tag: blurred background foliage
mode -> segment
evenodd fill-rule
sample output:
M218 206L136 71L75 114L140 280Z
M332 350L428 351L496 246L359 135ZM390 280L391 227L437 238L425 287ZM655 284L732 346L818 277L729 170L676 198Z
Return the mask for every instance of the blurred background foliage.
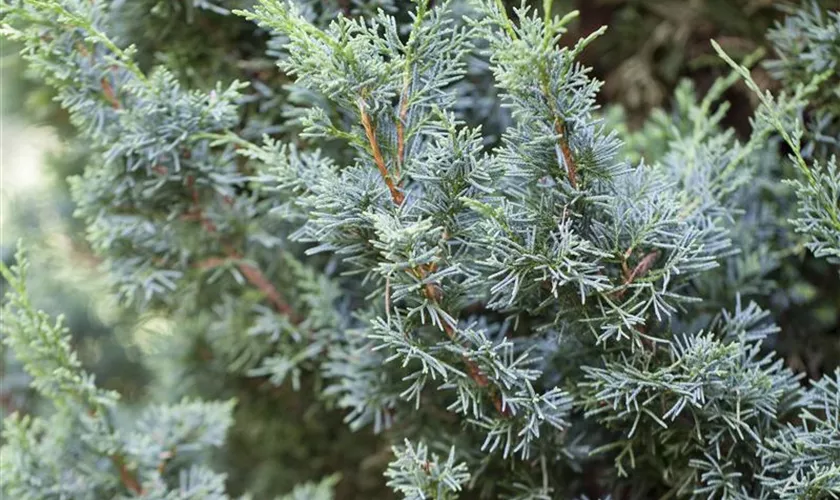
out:
M294 484L340 471L345 479L339 485L338 498L381 497L379 477L390 456L377 438L350 432L342 422L342 415L313 400L309 390L281 390L227 375L224 367L204 358L195 340L202 334L202 318L174 323L164 314L148 313L141 316L118 304L96 259L85 241L83 224L73 217L74 208L66 178L81 174L89 158L85 143L76 140L67 115L54 101L51 89L30 75L14 44L2 41L2 155L2 246L2 260L11 262L17 238L26 237L33 266L30 286L36 305L51 314L64 314L85 365L105 387L119 390L129 402L164 393L170 401L192 393L210 399L235 395L239 400L235 426L230 435L227 468L232 492L243 491L246 486L260 498L262 493L287 490ZM627 154L656 161L661 138L674 116L675 90L681 80L688 78L700 94L718 77L729 72L708 43L714 37L736 60L760 48L772 55L766 36L768 29L785 17L784 6L798 4L781 0L564 0L555 2L557 12L581 10L567 44L605 24L610 29L584 52L583 60L605 84L601 93L606 119L625 136ZM279 105L304 100L276 67L270 51L282 43L228 10L248 6L249 0L113 0L116 32L111 34L123 43L136 43L141 66L167 65L190 87L208 88L218 80L250 79L252 99L245 99L242 123L287 133L294 128L292 107ZM836 366L840 357L840 283L826 263L799 249L774 271L770 308L782 328L777 345L793 368L815 376ZM12 411L36 412L41 411L13 357L2 351L2 415ZM733 103L725 123L746 136L755 98L741 85L735 85L725 97ZM343 0L308 1L317 15L328 16L348 8ZM778 85L761 65L752 72L757 82L772 90ZM504 120L485 114L465 115L491 128ZM820 0L824 6L839 8L838 0ZM276 442L264 443L266 435Z

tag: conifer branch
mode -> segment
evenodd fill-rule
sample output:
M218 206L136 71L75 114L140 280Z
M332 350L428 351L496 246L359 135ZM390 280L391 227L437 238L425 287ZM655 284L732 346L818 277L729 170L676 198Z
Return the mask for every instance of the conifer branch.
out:
M553 125L558 146L566 168L568 180L573 189L578 189L578 169L568 141L565 121L557 107L557 97L551 92L549 69L543 66L540 70L540 83L543 95L550 108L553 119ZM549 29L551 17L552 0L545 0L543 5L544 11L544 43L548 49L548 45L554 38L553 30ZM573 11L560 21L559 26L562 26L578 15L577 11ZM511 40L515 40L515 32L510 31ZM512 22L505 16L508 23ZM539 64L546 64L544 60Z
M382 178L389 190L393 201L397 206L402 205L404 199L404 195L394 181L387 168L386 163L378 142L374 125L368 112L363 97L358 97L357 102L361 120L366 136L370 146L374 161L379 171Z
M144 491L135 473L130 470L127 465L124 456L121 452L115 452L108 457L117 471L121 482L126 489L138 495L143 495ZM95 404L86 411L90 417L97 418L103 418L104 408L99 404Z
M778 70L806 78L796 91L763 96L746 146L724 129L729 75L700 98L685 84L678 89L671 109L632 134L598 110L600 84L578 58L599 30L575 44L559 43L575 13L555 18L553 1L504 0L329 0L258 0L247 18L272 31L284 88L261 76L266 60L244 61L224 81L246 66L256 91L243 97L236 84L210 92L189 89L180 67L141 73L132 48L121 49L108 39L131 42L101 0L20 0L1 10L35 67L56 89L94 160L73 191L91 241L110 269L131 306L152 306L177 326L208 328L159 341L177 343L174 359L232 374L223 390L241 391L247 405L287 397L284 380L310 387L312 372L327 388L315 396L342 410L352 430L369 427L389 441L409 432L433 441L399 446L386 476L391 487L407 496L453 500L463 491L495 498L565 498L623 496L726 497L825 496L840 490L840 471L830 459L837 454L838 375L805 391L780 359L766 353L775 328L754 304L742 309L738 293L769 299L766 275L796 276L789 248L810 248L826 267L838 261L840 170L825 150L836 147L836 107L819 116L819 132L804 131L798 119L833 102L838 17L814 11L777 29L789 48ZM63 404L73 427L9 425L2 450L13 473L0 476L0 490L15 498L40 497L43 484L72 498L172 497L189 488L202 498L226 498L223 478L197 466L185 471L194 449L222 443L228 412L201 404L157 409L140 425L111 417L117 397L97 390L41 316L11 315L11 347L33 375L36 389ZM789 190L767 189L779 181L774 125L792 149L801 177ZM329 499L328 483L296 489L284 498ZM796 196L799 216L789 224L778 220ZM259 424L260 412L243 411L239 425ZM790 246L794 230L809 234L811 242ZM190 3L218 10L230 5L226 1ZM78 406L98 408L82 423ZM82 468L61 467L83 454ZM455 445L448 458L431 453ZM269 136L263 148L248 141Z
M121 104L116 95L112 86L105 76L101 80L101 85L103 93L106 99L111 105L115 109L121 109Z
M59 405L75 404L81 406L89 417L100 420L98 439L104 438L115 433L111 423L105 416L106 405L115 403L117 396L112 392L103 390L92 383L92 377L83 370L81 363L70 345L69 332L61 317L52 325L48 316L42 311L34 309L30 299L27 284L29 265L23 246L19 243L16 255L17 265L10 269L0 262L0 274L9 286L5 305L0 315L5 342L16 350L21 362L34 380L32 385ZM121 451L110 453L109 458L117 470L123 485L135 494L142 494L143 490L137 477L127 468Z
M229 246L225 246L225 252L226 258L210 257L198 263L197 267L204 269L217 267L226 263L230 259L238 261L236 265L248 282L262 293L279 313L287 315L293 323L298 323L303 320L296 314L294 309L283 297L277 289L258 267L242 261L241 254ZM183 220L194 220L200 222L201 226L209 233L217 233L217 227L210 219L205 216L201 207L200 197L193 177L188 175L186 184L191 193L191 197L193 204L193 211L182 216Z
M462 356L462 358L467 368L467 372L470 378L482 389L487 388L490 384L489 378L484 374L479 366L472 360ZM443 293L439 285L435 283L427 283L423 289L424 296L440 308L443 298ZM501 415L506 417L510 415L509 409L505 408L501 399L494 387L489 394L494 407ZM420 280L425 280L429 273L434 273L437 265L431 264L426 266L421 266L413 269L411 273ZM456 329L444 319L439 322L442 330L452 342L458 342ZM455 317L446 313L451 317Z
M554 122L555 132L557 135L557 141L561 151L567 170L568 177L570 185L577 190L577 168L570 148L567 140L565 137L565 128L560 118L556 117Z
M122 455L116 454L111 456L111 461L117 469L119 473L120 479L125 487L136 495L143 495L144 491L137 478L132 472L128 470L125 460Z
M283 297L277 289L256 266L243 262L239 262L237 266L249 283L262 292L277 311L288 316L293 323L300 323L302 320L295 311ZM238 260L242 259L241 255L234 252L228 252L230 257Z
M632 253L632 247L630 247L624 255L622 262L623 281L621 289L616 292L616 297L622 298L631 284L638 278L644 277L652 267L656 260L661 253L657 250L651 251L642 257L632 270L627 266L627 261Z
M408 78L405 78L405 82L403 88L400 99L400 106L396 125L397 135L397 143L396 174L399 178L401 167L405 159L404 157L405 143L405 126L407 119L408 112L409 86L410 82Z

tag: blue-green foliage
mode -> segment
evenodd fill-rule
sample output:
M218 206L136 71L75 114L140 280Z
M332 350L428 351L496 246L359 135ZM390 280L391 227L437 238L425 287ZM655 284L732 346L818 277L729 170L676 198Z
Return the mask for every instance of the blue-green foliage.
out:
M462 485L468 481L470 477L465 465L461 463L455 463L455 451L451 448L445 463L435 454L430 455L427 448L423 443L416 446L406 440L404 447L394 449L395 460L385 475L388 480L388 485L408 499L413 500L421 500L427 498L432 498L444 500L452 498L462 489Z
M816 383L806 394L807 404L800 417L800 423L791 423L767 440L763 447L762 459L763 463L762 482L770 489L783 497L802 498L824 498L828 496L836 497L840 492L840 472L838 468L837 458L840 448L836 433L840 425L840 371L835 371Z
M3 341L12 348L31 378L33 387L55 405L55 414L46 418L13 415L4 421L4 444L0 452L4 466L1 488L4 495L25 499L48 498L179 498L183 499L226 498L223 475L217 474L203 464L202 456L208 449L221 446L232 420L233 402L212 403L184 401L176 405L151 406L133 419L118 405L119 395L99 388L91 375L85 372L70 345L70 337L60 318L55 322L43 312L34 309L30 303L26 286L28 262L20 250L15 268L0 267L10 289L2 317Z
M701 95L689 83L678 87L673 117L659 114L625 146L596 103L601 84L578 59L602 29L573 44L563 38L576 14L556 17L548 0L538 10L524 3L510 11L504 1L415 0L407 14L394 3L261 0L238 14L272 34L270 49L282 74L295 80L283 105L264 81L250 98L240 83L190 91L174 71L140 68L134 51L112 42L100 4L79 0L38 0L6 8L7 33L23 43L31 65L49 79L96 155L84 176L74 181L74 194L92 242L129 303L202 328L195 338L186 333L169 344L258 387L312 387L327 405L338 407L353 430L369 429L397 443L383 482L404 498L574 498L591 495L643 498L823 498L838 492L838 381L827 377L808 388L770 347L778 330L761 307L741 295L760 300L796 240L833 265L840 256L839 181L836 160L811 154L831 142L809 136L800 119L834 75L813 56L801 71L813 76L775 97L760 90L747 69L757 57L737 63L715 46L734 70ZM100 409L117 408L116 399L83 375L60 330L28 307L21 284L10 303L17 317L3 329L39 389L66 409L49 429L12 419L5 448L26 480L4 483L5 493L58 484L50 473L34 471L35 446L92 446L92 461L79 460L78 495L113 495L122 488L159 498L172 487L184 498L223 497L223 477L182 457L183 452L220 445L230 421L231 404L186 403L150 408L119 434ZM761 97L749 137L742 139L722 125L729 107L721 98L741 77ZM794 22L810 39L810 53L832 58L832 19L815 11ZM464 96L482 94L507 110L486 132L465 122L488 114L464 109ZM288 122L275 127L240 114L254 99L284 107ZM779 143L790 147L793 173L784 184L763 178L780 162ZM330 498L335 477L291 491L288 498ZM477 57L493 78L472 84ZM797 215L779 223L782 202L796 204ZM87 414L63 403L69 400L95 409ZM798 71L779 63L780 76Z

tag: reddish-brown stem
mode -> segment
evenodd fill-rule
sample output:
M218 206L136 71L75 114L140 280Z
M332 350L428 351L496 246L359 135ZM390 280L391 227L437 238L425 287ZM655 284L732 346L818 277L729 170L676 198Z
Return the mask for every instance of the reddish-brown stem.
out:
M112 86L105 76L99 80L105 98L111 105L114 109L118 109L121 107L120 103ZM83 56L89 58L93 63L93 53L80 42L76 42L76 50ZM114 68L112 65L112 71Z
M468 374L473 381L481 388L486 388L491 385L488 377L481 370L481 369L473 360L463 357L463 360L466 366ZM510 416L509 410L504 407L501 399L495 389L491 388L490 394L490 398L495 408L502 416L506 417ZM450 340L455 341L455 333L452 327L447 323L443 323L443 328Z
M624 277L623 288L614 294L618 299L622 298L627 291L627 287L637 279L646 275L649 271L660 254L658 250L651 251L641 259L631 271L626 262L631 257L633 248L629 247L623 256L622 267ZM641 341L646 348L650 350L654 350L656 346L652 341L644 336L647 329L645 325L640 325L635 328L641 335Z
M256 266L243 261L240 253L230 247L225 247L226 258L212 257L198 263L198 267L202 269L217 267L232 259L239 261L236 266L249 283L262 292L275 309L282 314L288 315L293 322L298 323L302 320L296 315L294 310L275 287ZM187 186L191 193L193 205L193 211L183 215L182 219L199 221L204 229L211 233L217 232L217 226L211 221L205 217L201 208L199 195L195 185L195 179L189 175L186 180Z
M566 128L565 123L556 107L554 99L550 90L550 83L548 73L542 70L542 80L541 85L544 96L551 109L552 115L554 119L554 130L557 136L557 142L566 165L569 182L572 187L577 189L578 182L577 175L578 177L577 167L566 136Z
M564 161L567 167L568 177L570 183L573 188L577 189L577 168L571 151L565 136L565 131L563 126L559 119L555 119L555 131L558 137L557 141L564 159Z
M380 151L368 116L365 110L364 102L360 99L359 106L362 117L362 123L374 154L374 158L386 184L391 192L396 204L401 204L403 200L402 192L395 192L399 196L394 196L395 191ZM404 161L405 147L405 126L408 110L408 81L406 81L401 97L400 109L396 126L397 132L397 155L396 159L397 175L399 175L399 169ZM487 376L483 374L478 366L474 361L464 358L468 373L472 380L480 387L486 387L490 384ZM442 291L436 283L426 283L423 288L424 295L430 300L439 305L443 297ZM417 278L422 280L435 271L437 267L433 264L428 266L420 266L410 272ZM441 327L450 340L455 341L455 332L452 326L444 321ZM501 399L493 392L493 404L501 414L506 414L502 407ZM390 299L386 297L386 306Z
M373 124L367 111L364 100L360 98L358 104L362 123L377 167L396 204L401 205L404 200L404 195L394 183L387 167L377 140ZM405 136L405 125L408 109L408 85L406 85L401 96L401 102L397 125L397 154L396 163L399 176L399 167L404 160ZM489 385L489 381L474 361L464 358L468 373L479 387L485 387ZM440 287L434 283L426 283L423 288L424 295L433 302L439 305L443 297ZM422 281L437 268L433 264L429 266L420 266L408 272ZM455 332L452 326L444 321L440 323L444 332L451 340L455 341ZM504 414L500 398L493 392L494 407Z
M117 469L119 473L121 481L126 488L138 495L142 495L144 491L135 475L127 468L125 461L122 455L117 454L111 456L111 461Z
M141 495L143 494L143 490L137 478L127 467L123 455L119 453L114 454L109 456L109 458L119 473L122 484L136 494ZM91 417L96 417L98 413L97 408L87 408L87 414Z
M402 204L404 200L404 195L394 181L388 170L377 139L375 129L369 114L368 114L364 100L359 97L358 104L362 125L365 131L366 137L370 145L374 161L384 181L390 192L393 202L398 205Z
M163 474L163 473L168 462L174 457L175 453L174 447L172 450L164 451L160 456L161 461L158 466L157 470L159 474Z
M467 368L467 372L471 379L481 388L487 388L490 384L489 378L483 373L478 365L472 360L462 356L462 358ZM423 288L423 294L430 300L439 306L443 298L443 293L439 286L435 283L426 283ZM436 265L431 264L424 266L420 266L410 270L410 273L419 279L424 280L428 275L436 271ZM502 401L497 392L493 390L489 393L494 406L501 415L505 416L509 416L509 411L503 407ZM451 341L456 342L456 333L454 328L444 320L441 320L441 327L444 332Z
M101 78L101 85L104 95L106 99L111 105L115 109L120 109L120 104L114 92L113 88L106 78Z
M408 82L406 82L401 97L400 109L396 126L397 130L397 169L396 173L399 177L401 166L404 160L405 140L405 124L407 119L408 109Z
M293 323L299 323L303 320L297 316L293 308L284 299L277 289L256 266L241 261L242 256L237 252L230 248L226 248L226 257L211 257L203 260L196 265L200 269L209 269L221 266L233 260L237 260L236 266L249 283L265 295L276 311L289 316Z
M143 490L139 482L133 473L127 469L123 457L120 455L114 455L110 458L119 472L121 481L124 485L127 488L136 494L141 495L143 494Z
M629 274L625 274L624 285L628 285L634 282L635 279L642 277L648 272L659 255L658 251L654 250L643 257Z
M635 280L646 275L660 254L658 250L651 251L641 259L631 271L626 263L632 253L632 248L629 248L623 256L622 265L622 270L624 277L622 284L623 288L613 293L619 299L623 297L627 290L628 286L632 284Z
M258 268L245 262L241 262L237 265L244 277L256 288L264 294L277 311L288 316L295 323L302 321L296 315L293 309L283 298L279 292Z

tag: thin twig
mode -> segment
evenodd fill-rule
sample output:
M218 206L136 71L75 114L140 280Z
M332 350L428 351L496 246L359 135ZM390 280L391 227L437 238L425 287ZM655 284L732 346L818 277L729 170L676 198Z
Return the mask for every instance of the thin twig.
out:
M298 323L302 320L296 314L294 310L283 298L277 289L265 276L258 268L250 264L243 262L239 262L237 266L249 283L262 292L277 311L288 316L294 323ZM236 255L231 257L238 258Z
M121 481L126 488L138 495L142 495L144 491L137 478L126 466L124 457L120 454L115 454L110 457L112 462L117 469L119 473Z
M397 130L397 164L396 174L399 178L401 167L404 161L405 139L405 124L407 119L408 109L408 98L409 82L406 80L401 97L400 109L396 126Z
M220 266L232 259L237 261L237 267L248 282L264 294L275 310L290 317L295 324L303 320L298 317L293 308L283 297L277 289L256 266L243 261L240 253L230 247L225 247L225 258L213 257L201 261L196 265L201 269L205 269ZM216 233L218 227L205 216L200 204L200 199L193 176L188 176L187 181L187 186L191 193L193 204L193 210L181 217L182 219L199 221L204 229L211 233Z
M565 137L565 128L562 122L559 118L555 118L555 131L557 134L557 141L559 146L567 168L569 182L573 188L577 189L577 168L570 148L568 142Z
M364 100L360 97L357 102L363 127L378 169L390 193L395 204L400 205L404 202L404 195L394 182L388 170L376 137L376 133ZM401 98L400 109L397 126L397 153L396 164L398 169L404 160L405 142L405 131L404 126L408 110L408 81L406 81ZM475 362L464 357L464 361L471 379L480 387L488 387L489 379ZM423 294L439 307L443 298L443 292L438 284L429 282L423 286ZM407 271L421 281L436 271L436 265L432 264L427 266L419 266ZM501 399L494 389L490 394L494 405L501 414L507 416L509 412L503 406ZM444 320L440 322L442 330L452 341L456 341L456 333L454 328ZM386 306L391 301L386 296Z
M640 278L647 274L653 265L655 261L659 256L659 250L655 250L645 255L642 259L641 259L630 273L625 275L624 286L628 285L634 282L635 278Z
M614 293L615 297L621 299L625 294L629 287L636 279L644 277L650 270L660 254L659 250L655 250L648 253L640 260L631 271L627 265L627 260L632 254L633 247L629 247L623 256L622 268L624 276L622 288ZM641 334L641 341L646 348L650 350L654 350L656 346L646 335L647 329L645 324L636 326L636 330Z
M461 356L467 368L467 372L470 378L481 388L487 388L490 384L489 378L474 361L464 356ZM423 294L431 301L440 307L443 297L443 293L440 287L437 283L426 283L423 288ZM493 404L497 411L503 416L509 416L509 410L504 407L503 403L496 390L493 387L490 392L490 397ZM435 272L436 266L432 264L428 266L420 266L411 270L410 274L412 274L420 280L425 280L429 274ZM440 324L443 331L451 341L457 342L456 333L454 327L444 320L440 320Z
M362 98L359 98L357 102L360 113L361 120L366 136L371 148L371 152L374 158L374 161L388 189L395 204L400 205L404 202L404 195L394 181L388 170L377 139L375 129L366 108L366 104Z
M115 94L113 87L107 79L103 77L100 81L104 96L114 109L120 109L121 105Z
M661 253L657 250L650 252L641 259L631 271L626 263L632 253L632 246L624 253L622 264L622 272L624 277L622 285L620 289L614 292L614 296L620 299L624 296L628 288L632 284L638 279L644 277L649 271Z

